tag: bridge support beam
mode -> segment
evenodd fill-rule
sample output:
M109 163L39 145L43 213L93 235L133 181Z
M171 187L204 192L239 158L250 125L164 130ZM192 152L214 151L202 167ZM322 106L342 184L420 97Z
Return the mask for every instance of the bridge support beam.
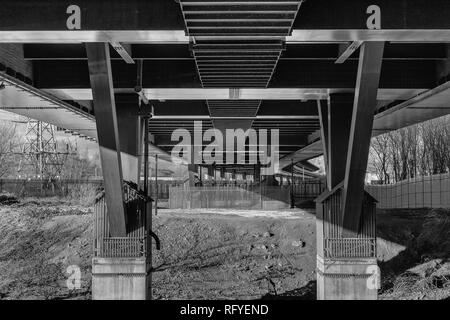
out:
M111 299L116 300L123 300L147 299L149 295L150 264L148 262L149 256L145 250L150 251L151 242L147 241L147 223L143 208L147 200L138 190L124 185L124 180L139 184L141 162L140 157L142 145L142 135L144 128L137 114L137 104L131 108L116 108L108 43L87 43L86 47L91 85L93 93L97 130L105 189L105 196L95 204L95 240L92 273L92 299L97 300ZM142 218L136 219L137 214ZM143 246L146 241L147 245Z
M364 191L364 187L370 144L372 133L374 114L377 102L377 93L379 84L384 46L384 42L367 42L362 45L360 53L358 71L355 92L355 98L351 123L344 183L343 206L344 217L343 222L343 234L348 237L353 237L357 235L359 227Z
M93 93L94 108L95 112L100 155L106 195L106 201L109 208L108 216L110 228L111 236L120 237L124 237L126 233L124 199L122 188L123 178L121 160L118 124L112 80L112 73L110 60L109 47L109 43L87 43L86 46L91 85Z
M330 190L339 184L345 178L345 169L347 157L347 152L353 108L354 94L332 94L328 100L321 100L319 103L319 116L321 124L321 139L324 145L324 158L326 166L327 187Z
M136 104L126 105L120 105L116 107L117 113L119 136L121 155L121 161L124 180L139 184L141 171L142 160L143 134L144 127L143 126L143 122L138 115L138 105L136 100Z
M330 300L353 299L372 300L377 298L377 289L379 278L376 256L375 200L364 191L364 183L368 157L384 44L383 42L369 42L361 46L355 95L331 95L329 101L321 101L318 106L321 125L321 134L324 147L324 157L327 174L327 189L317 200L317 298L321 300Z

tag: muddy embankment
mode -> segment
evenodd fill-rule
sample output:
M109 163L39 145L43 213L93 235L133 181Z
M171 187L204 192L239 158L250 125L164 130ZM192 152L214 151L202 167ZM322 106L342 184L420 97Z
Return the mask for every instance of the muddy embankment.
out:
M272 298L315 299L315 218L312 213L300 210L280 212L234 211L178 211L160 210L154 222L154 229L161 239L162 249L154 253L153 293L155 299L251 299ZM27 201L0 205L0 299L90 299L90 274L92 243L92 208L55 200ZM444 299L450 297L450 263L447 258L450 251L450 215L448 211L382 212L378 215L378 251L383 278L380 299ZM69 265L79 266L81 271L81 289L69 290L66 285Z

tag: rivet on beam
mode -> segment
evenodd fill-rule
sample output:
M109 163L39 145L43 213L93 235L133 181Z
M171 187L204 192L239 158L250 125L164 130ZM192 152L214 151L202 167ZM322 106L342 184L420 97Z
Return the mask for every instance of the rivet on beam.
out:
M335 60L335 64L341 64L345 62L361 45L364 42L362 41L355 41L348 45L342 52L340 49L340 55L336 61ZM341 44L340 47L341 49Z
M131 45L129 44L123 44L116 42L110 42L111 45L114 49L122 58L127 64L135 64L135 62L131 56Z

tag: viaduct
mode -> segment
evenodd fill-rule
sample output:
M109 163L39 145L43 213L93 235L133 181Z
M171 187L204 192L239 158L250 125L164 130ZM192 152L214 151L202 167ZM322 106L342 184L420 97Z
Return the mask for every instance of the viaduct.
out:
M96 140L99 144L105 189L102 236L93 263L93 299L150 299L152 234L150 201L142 175L147 178L148 159L142 155L157 155L164 160L171 161L169 152L176 143L171 140L172 131L181 127L192 133L195 121L202 121L202 129L279 129L279 170L286 172L308 166L308 160L323 154L326 166L327 190L318 200L317 223L317 274L319 299L377 299L376 247L372 241L375 236L373 201L363 190L371 137L450 113L450 2L446 0L345 0L337 1L315 0L100 0L96 1L26 0L0 0L0 105L3 109L50 123L88 139ZM133 206L128 203L131 185L139 205ZM194 172L196 163L188 167Z

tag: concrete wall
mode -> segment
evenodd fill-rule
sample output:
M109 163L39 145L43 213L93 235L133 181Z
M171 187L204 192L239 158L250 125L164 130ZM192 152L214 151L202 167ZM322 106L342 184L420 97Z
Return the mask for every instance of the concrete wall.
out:
M146 300L149 295L149 272L147 262L145 258L94 258L92 265L92 300Z
M377 207L381 209L400 208L450 208L450 173L421 177L403 181L394 184L384 185L367 185L366 189L378 202Z
M377 290L379 286L380 276L377 265L376 259L339 259L327 260L318 255L317 260L317 300L377 300Z

